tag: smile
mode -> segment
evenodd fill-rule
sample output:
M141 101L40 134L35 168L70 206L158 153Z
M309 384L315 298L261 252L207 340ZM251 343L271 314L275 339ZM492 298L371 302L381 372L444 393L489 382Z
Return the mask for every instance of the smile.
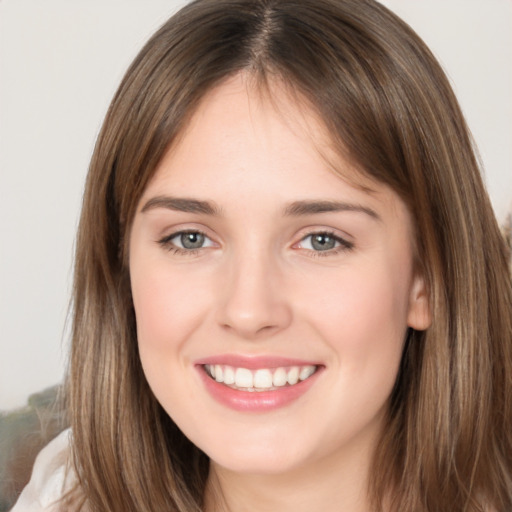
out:
M279 357L246 357L229 354L225 354L197 361L195 365L205 390L217 402L233 410L248 413L264 413L290 405L308 393L325 369L325 365L314 362L303 361Z
M217 382L236 390L252 392L274 391L287 386L293 386L309 378L316 372L318 367L314 365L293 366L287 367L251 369L218 364L205 364L203 366L206 373Z

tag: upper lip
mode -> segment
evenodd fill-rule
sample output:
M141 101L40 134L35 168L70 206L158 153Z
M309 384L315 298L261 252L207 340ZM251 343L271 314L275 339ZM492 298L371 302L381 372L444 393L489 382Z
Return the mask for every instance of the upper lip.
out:
M312 365L319 366L319 363L315 361L271 355L248 355L226 354L220 354L199 359L195 363L198 365L226 365L238 368L254 369L265 368L274 368L294 366L308 366Z

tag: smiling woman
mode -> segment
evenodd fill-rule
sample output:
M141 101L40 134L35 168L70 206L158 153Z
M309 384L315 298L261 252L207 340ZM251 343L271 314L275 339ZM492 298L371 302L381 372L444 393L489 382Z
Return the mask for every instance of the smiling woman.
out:
M512 303L506 252L481 180L464 119L442 70L419 38L383 6L370 0L197 0L169 20L146 45L128 71L112 103L96 146L87 183L76 254L73 349L68 387L72 429L43 452L32 481L15 510L29 510L38 492L63 497L45 510L148 511L294 510L409 512L445 511L458 512L506 511L512 507L512 441L511 437Z
M221 480L223 492L229 504L232 473L244 473L247 480L292 473L311 484L336 468L337 479L344 473L362 491L372 452L385 417L386 405L395 382L408 327L423 331L430 322L424 279L414 270L411 215L395 192L375 181L372 192L339 179L317 148L329 146L329 136L314 112L298 111L296 102L277 81L268 91L279 110L255 88L248 73L238 73L205 95L188 124L183 136L163 157L141 198L130 233L129 268L141 362L149 385L162 407L193 443L211 457L210 477ZM345 174L361 180L348 161L331 155L331 159ZM339 489L324 490L324 498L340 504ZM197 410L208 418L208 422L197 422Z

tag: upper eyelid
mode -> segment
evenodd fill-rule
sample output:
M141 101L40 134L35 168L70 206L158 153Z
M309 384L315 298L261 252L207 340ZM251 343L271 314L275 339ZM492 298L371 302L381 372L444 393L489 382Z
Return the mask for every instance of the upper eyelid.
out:
M332 237L338 241L343 245L348 246L353 246L354 244L353 237L345 232L341 233L337 230L332 228L312 227L301 228L295 236L295 241L290 245L294 246L298 244L308 237L320 234L324 234ZM217 237L211 234L209 229L192 226L188 227L175 227L172 231L157 238L157 242L161 243L168 242L175 237L185 233L198 233L204 236L216 244L220 244Z
M157 236L158 240L165 239L169 239L180 234L185 233L199 233L213 240L216 236L212 234L212 231L206 227L202 226L195 225L194 223L188 224L184 223L172 226L167 226L163 229L159 230L159 234Z
M354 244L354 238L355 237L344 231L330 227L314 227L310 226L298 230L296 237L297 240L300 241L309 236L320 234L325 234L333 237L344 242Z
M199 229L179 229L181 230L174 231L168 234L161 237L160 237L158 241L161 242L169 241L183 234L192 233L196 233L202 235L213 242L214 241L210 235L204 231Z
M299 241L294 244L295 245L299 244L309 237L317 235L326 235L334 239L342 246L346 248L350 248L354 247L354 243L347 239L332 232L326 231L316 231L305 235L301 237ZM327 252L330 250L337 250L335 248L324 251Z

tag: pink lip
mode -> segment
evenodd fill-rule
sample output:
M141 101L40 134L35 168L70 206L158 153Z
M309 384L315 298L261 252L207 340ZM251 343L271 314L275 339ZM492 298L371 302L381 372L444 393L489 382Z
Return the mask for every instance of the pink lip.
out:
M320 364L318 370L307 379L292 386L284 386L274 390L249 392L237 390L217 382L208 375L204 368L205 364L213 365L220 364L251 369L311 365L316 363L280 357L251 357L231 355L225 355L206 358L196 362L196 367L207 391L216 401L236 411L261 413L274 410L285 406L295 401L305 394L316 381L323 368Z
M213 365L217 364L249 369L253 370L261 368L269 368L269 369L282 367L311 365L320 366L319 362L308 361L300 359L287 358L278 356L245 356L233 354L224 354L204 358L195 361L195 365Z

